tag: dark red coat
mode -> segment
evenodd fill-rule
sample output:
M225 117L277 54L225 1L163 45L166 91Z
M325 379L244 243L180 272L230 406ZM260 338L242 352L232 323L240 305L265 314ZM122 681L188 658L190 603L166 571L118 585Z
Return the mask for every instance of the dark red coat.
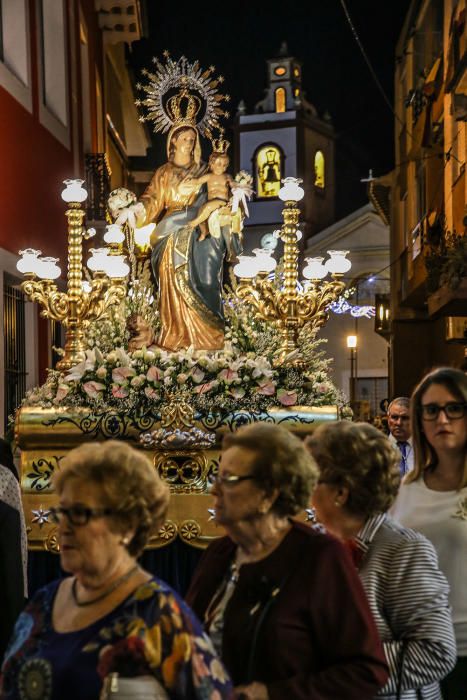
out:
M370 700L385 683L388 676L385 658L361 582L345 548L335 538L315 532L307 526L294 522L290 531L276 550L263 560L241 566L239 579L225 612L222 656L235 685L256 681L267 684L270 700ZM236 546L230 538L224 537L211 544L201 560L187 595L187 601L202 621L209 603L228 571ZM268 612L259 628L253 662L249 661L259 618L269 602ZM281 592L274 596L273 592L278 586ZM248 666L253 669L248 678Z

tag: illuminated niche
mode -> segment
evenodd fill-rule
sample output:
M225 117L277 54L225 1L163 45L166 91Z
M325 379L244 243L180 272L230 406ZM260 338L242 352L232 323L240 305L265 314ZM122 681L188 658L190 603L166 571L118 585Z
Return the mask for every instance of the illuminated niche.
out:
M277 197L281 186L282 156L278 147L271 145L266 145L259 149L256 156L256 178L257 186L257 198Z
M278 113L282 113L286 111L286 92L284 87L280 87L275 90L275 111Z
M322 151L318 150L315 155L314 164L314 170L315 176L314 185L319 188L324 189L325 185L325 160L324 155Z

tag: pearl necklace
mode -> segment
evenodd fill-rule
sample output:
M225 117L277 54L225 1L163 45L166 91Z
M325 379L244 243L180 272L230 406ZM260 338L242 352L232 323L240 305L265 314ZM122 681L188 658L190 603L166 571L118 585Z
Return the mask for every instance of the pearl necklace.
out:
M139 567L139 565L137 564L127 572L113 582L105 591L95 598L87 601L79 601L77 594L77 578L73 579L71 590L74 603L79 607L85 607L96 603L104 599L124 583L129 580Z

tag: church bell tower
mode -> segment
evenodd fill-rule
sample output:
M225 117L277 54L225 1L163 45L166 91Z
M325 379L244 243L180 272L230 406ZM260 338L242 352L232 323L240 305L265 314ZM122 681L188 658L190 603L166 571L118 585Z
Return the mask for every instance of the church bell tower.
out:
M305 196L301 203L301 230L305 241L334 222L335 190L334 154L334 132L329 115L320 117L315 107L306 100L302 87L302 63L288 53L287 45L283 43L278 56L267 61L267 85L264 98L256 104L254 114L247 114L245 104L241 102L238 109L236 127L236 142L239 167L253 174L255 194L249 207L250 216L246 221L244 247L247 252L262 244L262 240L281 225L283 204L278 196L282 179L289 176L302 178Z

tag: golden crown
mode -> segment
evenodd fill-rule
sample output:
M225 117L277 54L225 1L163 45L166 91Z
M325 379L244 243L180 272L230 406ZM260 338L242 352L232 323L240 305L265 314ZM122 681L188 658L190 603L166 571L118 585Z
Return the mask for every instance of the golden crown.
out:
M196 118L202 106L201 99L196 95L189 92L184 85L177 94L168 99L166 110L174 125L180 123L196 125L197 120Z
M213 153L221 155L226 155L231 143L223 138L224 132L223 130L220 130L220 135L218 139L212 139L211 141L213 149Z
M177 60L172 59L168 52L164 52L165 63L153 58L154 71L143 69L142 74L147 80L146 84L137 83L137 89L143 92L143 99L136 100L135 105L145 108L146 114L141 114L140 121L152 121L156 132L168 132L173 126L185 124L195 127L201 135L211 138L213 131L219 128L219 120L223 117L228 118L229 114L222 108L222 102L228 102L230 97L217 92L218 87L224 80L222 76L214 77L214 65L203 71L198 61L191 63L183 56ZM174 90L178 89L177 94L173 95ZM168 98L168 93L173 96Z

